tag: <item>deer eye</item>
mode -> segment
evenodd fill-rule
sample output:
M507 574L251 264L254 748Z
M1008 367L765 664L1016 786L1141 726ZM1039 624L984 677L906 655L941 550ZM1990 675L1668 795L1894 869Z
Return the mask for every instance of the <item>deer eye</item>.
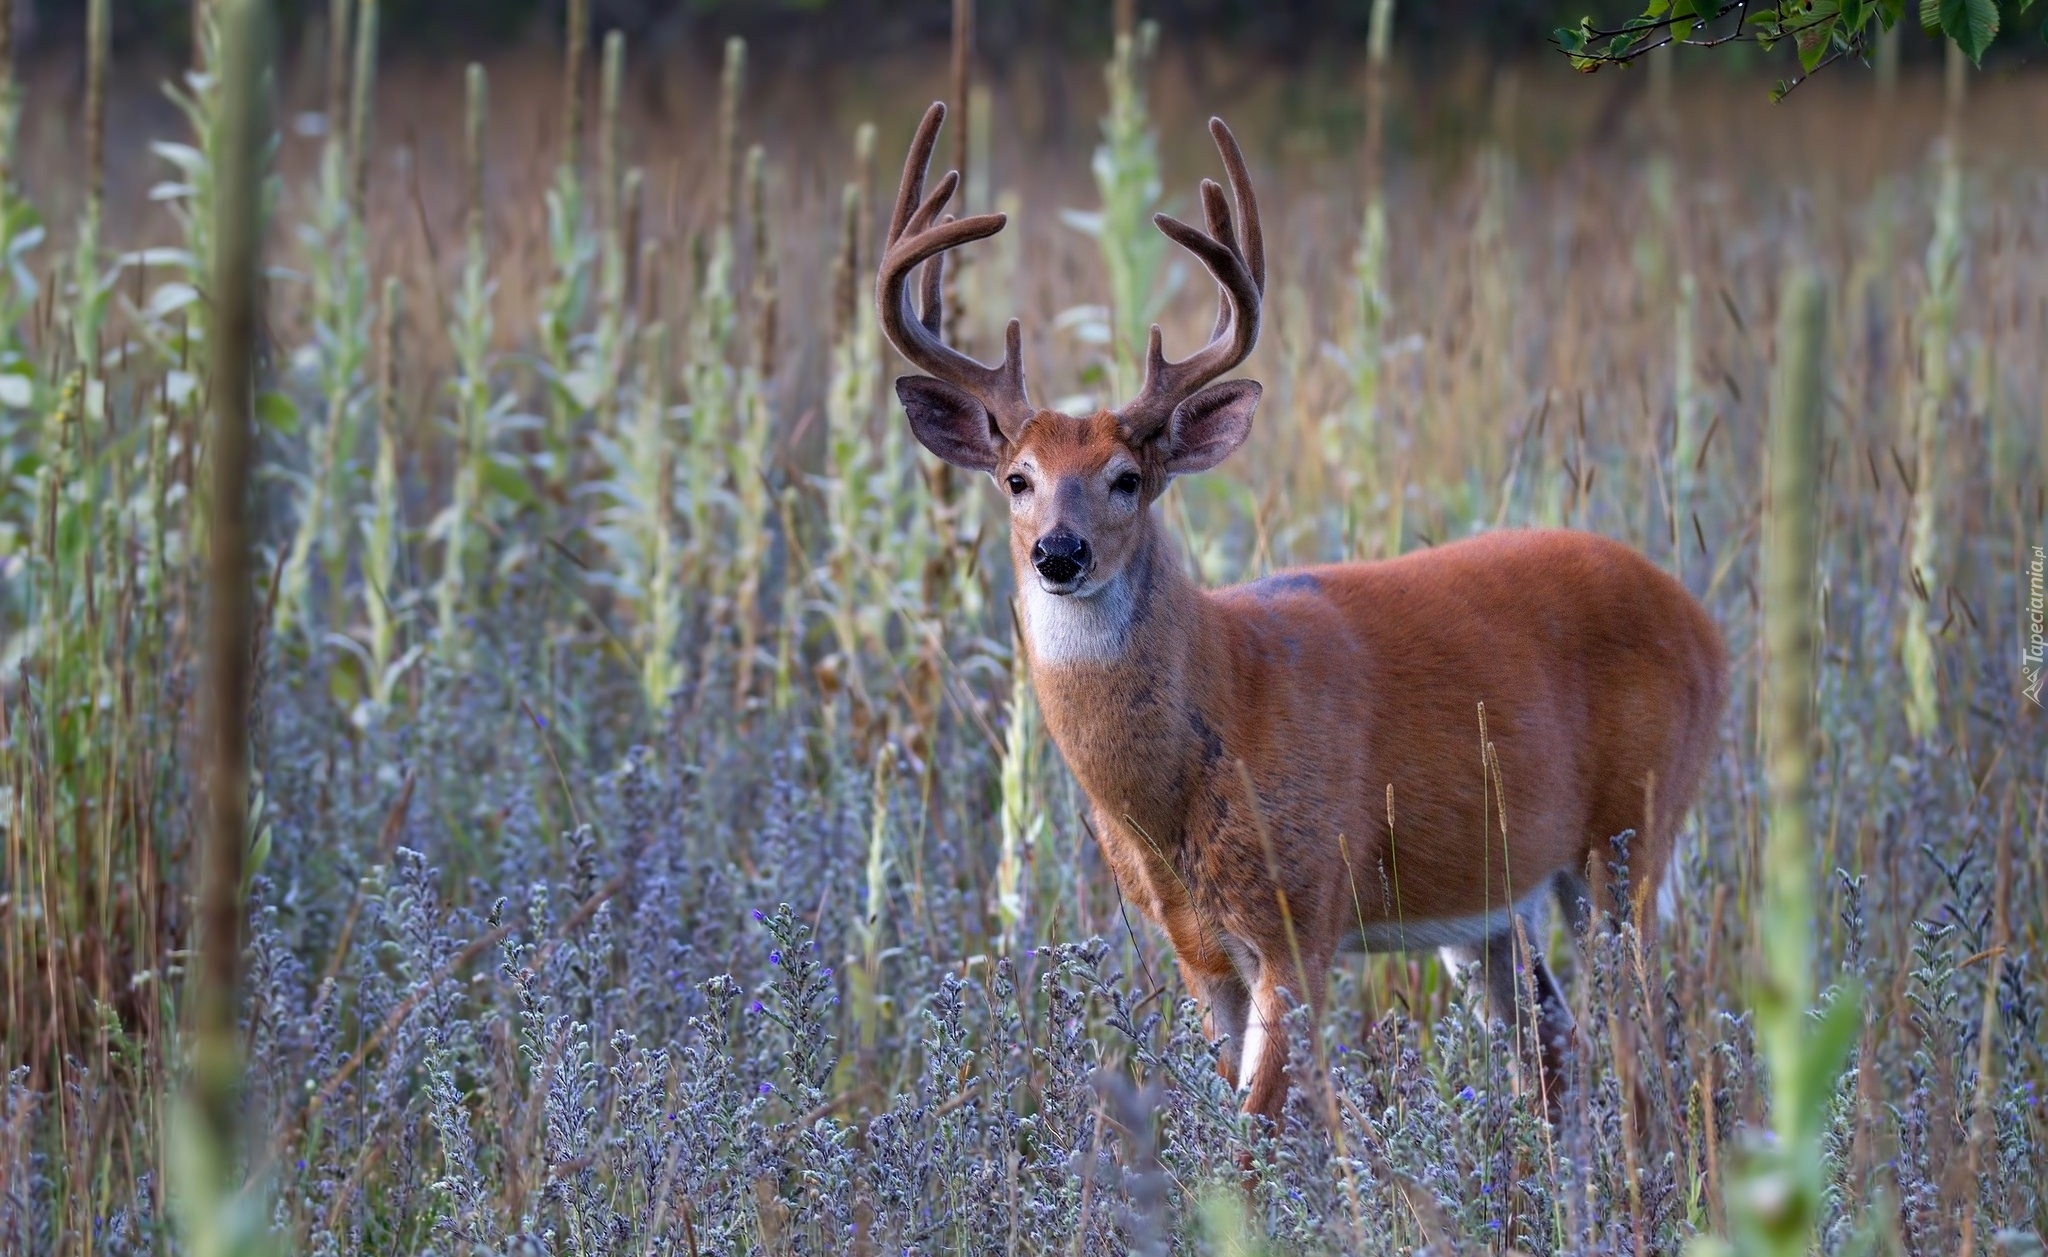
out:
M1022 494L1030 490L1030 482L1020 474L1012 474L1007 477L1007 486L1013 496Z
M1135 494L1141 486L1141 477L1136 471L1128 470L1119 475L1112 481L1111 488L1112 492L1123 494Z

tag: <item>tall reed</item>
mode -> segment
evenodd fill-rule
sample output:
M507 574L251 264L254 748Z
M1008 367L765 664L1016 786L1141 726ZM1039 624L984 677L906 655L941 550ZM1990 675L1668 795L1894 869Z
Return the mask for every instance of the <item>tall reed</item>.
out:
M1916 319L1920 331L1918 384L1912 395L1910 437L1915 460L1905 578L1906 620L1901 648L1907 682L1906 717L1909 728L1917 739L1933 738L1939 728L1938 664L1930 616L1947 574L1938 521L1945 486L1939 432L1952 388L1951 356L1961 281L1962 251L1962 113L1968 61L1958 44L1947 44L1947 125L1936 156L1937 180L1933 232L1925 255L1926 289Z
M220 129L213 146L218 162L209 382L213 406L211 524L208 531L205 755L208 817L203 846L191 1036L191 1110L181 1123L181 1154L173 1162L184 1237L195 1257L220 1257L257 1251L270 1221L259 1192L238 1191L238 1150L242 1136L240 1005L243 869L250 767L248 718L254 617L249 502L261 245L263 162L268 132L266 104L269 16L264 0L216 0L219 35Z
M466 71L464 146L465 239L462 284L456 299L453 345L456 373L450 387L454 395L458 449L448 509L433 530L443 539L442 570L436 586L437 641L445 661L458 662L464 657L468 635L464 621L473 592L469 590L473 529L484 507L486 482L493 475L493 422L506 408L494 403L492 384L493 291L485 215L485 137L488 120L488 81L483 65L471 62Z
M309 440L310 463L296 480L295 529L282 572L277 622L281 631L336 629L348 556L349 519L359 475L355 464L361 391L370 354L372 305L367 269L367 237L362 211L369 175L368 147L373 128L378 0L333 0L330 10L330 76L348 66L347 82L328 82L328 110L311 218L299 231L312 279L311 317L314 324L321 407ZM313 580L316 562L328 589L324 611L313 605Z
M106 80L110 35L109 0L88 0L86 19L85 123L86 131L86 198L74 247L72 312L73 350L77 362L89 372L89 387L100 388L100 340L109 291L109 278L103 277L102 236L105 188Z
M368 626L365 661L367 700L378 719L389 710L397 685L422 652L418 646L401 654L401 619L406 599L400 589L403 529L399 460L402 443L398 395L398 353L402 329L401 284L395 276L385 277L378 305L372 408L375 418L375 449L368 500L360 520L363 612Z
M1098 211L1063 211L1064 221L1096 240L1109 294L1109 304L1098 320L1085 311L1072 311L1061 319L1104 347L1108 360L1103 392L1114 398L1133 396L1139 384L1149 326L1157 317L1166 294L1161 291L1166 241L1151 223L1162 193L1156 142L1146 106L1145 73L1157 41L1157 26L1143 21L1134 32L1119 33L1105 73L1109 105L1102 122L1102 139L1090 164L1102 205Z
M1351 341L1343 353L1352 389L1347 424L1326 426L1325 459L1338 473L1346 511L1355 522L1346 526L1347 549L1378 549L1389 554L1399 551L1398 509L1388 512L1394 522L1390 531L1364 545L1366 517L1377 514L1373 499L1386 500L1380 446L1383 439L1381 385L1390 307L1386 272L1387 230L1384 139L1394 0L1375 0L1370 11L1364 106L1366 135L1364 149L1365 208L1353 265L1356 298Z
M1752 1145L1729 1190L1728 1219L1735 1250L1702 1244L1708 1250L1792 1256L1809 1252L1826 1196L1820 1145L1843 1059L1861 1022L1853 987L1838 989L1814 1020L1816 943L1812 918L1814 845L1812 831L1817 636L1817 545L1825 372L1826 318L1821 280L1803 266L1785 279L1778 333L1778 366L1772 394L1763 579L1768 806L1757 939L1761 967L1755 986L1759 1043L1770 1071L1772 1141Z
M601 246L586 224L586 190L583 172L584 79L590 18L589 0L569 0L566 13L567 28L562 113L564 127L560 161L545 201L549 281L541 302L541 354L547 404L536 478L550 503L561 505L572 479L582 418L600 401L598 376L578 362L578 337L584 330L592 298L592 269Z

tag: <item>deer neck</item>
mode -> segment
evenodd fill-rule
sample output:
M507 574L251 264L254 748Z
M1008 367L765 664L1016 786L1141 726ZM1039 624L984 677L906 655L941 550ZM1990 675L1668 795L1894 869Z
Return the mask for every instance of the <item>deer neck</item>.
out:
M1199 589L1183 572L1172 542L1157 527L1114 579L1089 596L1046 594L1026 571L1022 582L1022 617L1034 688L1048 729L1068 765L1107 821L1135 826L1161 845L1176 841L1187 794L1194 784L1196 768L1220 754L1220 743L1195 702L1194 681L1205 633L1207 605Z

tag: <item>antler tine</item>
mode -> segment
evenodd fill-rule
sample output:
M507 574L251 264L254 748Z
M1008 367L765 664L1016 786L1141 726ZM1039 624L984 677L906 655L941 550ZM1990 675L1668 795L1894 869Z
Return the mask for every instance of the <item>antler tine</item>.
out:
M1240 221L1244 224L1240 254L1246 259L1255 287L1262 294L1266 278L1265 254L1261 224L1247 165L1232 132L1220 117L1211 117L1209 128L1225 166Z
M944 253L963 244L993 236L1007 221L1001 213L958 218L942 214L959 184L958 172L947 172L926 196L923 184L946 109L937 101L925 113L912 142L899 187L877 280L876 297L881 326L892 343L912 365L973 395L1005 438L1014 440L1034 412L1027 396L1021 362L1021 325L1013 319L1007 329L1005 358L992 368L946 345L941 337ZM923 265L919 310L911 309L910 275Z
M893 245L904 233L913 213L923 198L923 183L946 111L944 103L935 101L922 117L907 154L886 242Z
M1154 324L1149 336L1145 377L1138 395L1118 413L1133 438L1143 441L1157 433L1184 399L1243 362L1257 342L1265 274L1263 239L1248 170L1233 136L1220 119L1211 118L1210 129L1224 163L1237 211L1235 224L1221 187L1205 178L1200 187L1206 233L1163 213L1153 216L1156 227L1202 262L1219 285L1219 310L1208 345L1177 363L1165 358L1160 328Z
M922 297L920 305L920 323L935 336L940 335L943 321L943 286L945 253L934 254L924 265L922 275ZM944 224L950 224L957 220L951 214L943 219Z
M1200 187L1206 225L1210 235L1236 251L1237 244L1231 221L1228 204L1220 186L1212 180L1204 178ZM1222 334L1228 326L1231 310L1229 292L1219 285L1217 316L1211 331L1211 341Z

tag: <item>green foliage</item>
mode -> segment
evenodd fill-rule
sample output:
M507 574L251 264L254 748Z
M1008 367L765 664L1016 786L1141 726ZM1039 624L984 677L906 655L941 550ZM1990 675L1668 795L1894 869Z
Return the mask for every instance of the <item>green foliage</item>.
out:
M1707 48L1746 42L1766 52L1787 41L1796 48L1802 78L1779 82L1771 95L1778 100L1806 77L1844 57L1867 58L1880 36L1905 17L1906 0L1788 0L1778 5L1754 5L1716 0L1652 0L1640 14L1615 27L1602 27L1586 16L1575 26L1555 29L1550 41L1569 58L1573 68L1589 74L1609 65L1628 65L1656 49L1673 45ZM1920 0L1916 17L1924 32L1953 42L1978 65L2002 27L2000 0ZM2034 0L2011 0L2016 13L2025 15Z
M1165 264L1167 242L1151 221L1162 195L1157 148L1146 107L1144 74L1157 38L1157 27L1145 22L1135 36L1120 36L1106 72L1110 106L1102 121L1103 142L1095 151L1090 166L1102 201L1099 211L1066 210L1062 221L1097 240L1111 297L1107 307L1077 307L1061 314L1060 324L1073 328L1084 343L1104 346L1110 367L1107 391L1117 398L1132 396L1139 384L1149 325L1155 320L1172 288L1159 283Z
M1839 990L1817 1014L1810 1013L1816 945L1811 919L1811 835L1817 599L1816 580L1826 324L1822 285L1811 269L1799 268L1786 278L1778 338L1779 362L1771 413L1767 527L1763 564L1768 748L1769 816L1759 942L1764 964L1755 989L1758 1036L1771 1075L1773 1140L1752 1139L1744 1148L1727 1192L1729 1233L1741 1253L1793 1257L1810 1252L1826 1187L1820 1150L1839 1076L1861 1021L1853 989ZM1710 1241L1697 1246L1702 1254L1726 1252L1725 1246Z

